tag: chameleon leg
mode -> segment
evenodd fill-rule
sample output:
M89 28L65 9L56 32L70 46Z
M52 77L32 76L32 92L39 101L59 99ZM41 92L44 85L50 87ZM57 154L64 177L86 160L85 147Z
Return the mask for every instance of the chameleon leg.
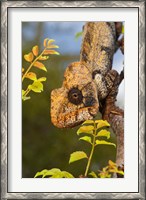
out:
M103 99L108 95L111 90L115 80L118 75L118 72L115 70L110 70L105 76L101 74L102 73L96 71L93 73L93 77L97 86L97 90L99 99Z

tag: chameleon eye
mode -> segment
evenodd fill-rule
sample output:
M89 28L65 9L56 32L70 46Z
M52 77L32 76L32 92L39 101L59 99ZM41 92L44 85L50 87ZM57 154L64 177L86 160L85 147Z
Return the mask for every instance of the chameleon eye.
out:
M82 92L77 88L72 88L68 93L68 98L70 102L76 105L81 104L83 99Z

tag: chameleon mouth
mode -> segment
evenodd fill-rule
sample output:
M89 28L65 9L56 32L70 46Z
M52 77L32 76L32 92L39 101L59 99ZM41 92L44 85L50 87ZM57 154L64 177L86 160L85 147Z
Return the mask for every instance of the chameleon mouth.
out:
M83 97L82 92L77 88L73 88L69 90L71 91L68 92L68 100L72 103L76 105L78 105L82 103Z
M85 97L83 101L85 107L93 106L97 103L96 102L95 98L91 97Z

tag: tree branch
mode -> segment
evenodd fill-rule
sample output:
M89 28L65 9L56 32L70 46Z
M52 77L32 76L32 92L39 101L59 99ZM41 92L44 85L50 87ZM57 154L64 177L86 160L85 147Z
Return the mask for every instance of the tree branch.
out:
M102 105L102 111L103 119L105 119L110 123L113 130L116 135L117 139L117 148L116 163L120 169L124 171L124 111L115 105L116 99L116 97L118 93L118 89L119 85L121 82L121 77L118 73L117 76L115 79L114 84L111 91L105 100Z
M123 69L120 74L120 84L124 78L124 69Z

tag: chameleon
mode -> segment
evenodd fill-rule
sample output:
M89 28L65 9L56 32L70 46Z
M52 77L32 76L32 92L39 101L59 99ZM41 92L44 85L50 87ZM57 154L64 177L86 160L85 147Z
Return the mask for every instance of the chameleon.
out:
M76 126L87 120L93 119L97 114L99 110L100 105L100 101L104 100L110 91L114 82L117 72L114 70L112 70L112 65L113 57L115 50L116 35L115 26L115 22L86 22L83 28L83 36L80 54L80 60L76 62L69 64L66 69L64 73L64 78L63 83L61 88L56 89L52 90L51 95L51 120L54 125L59 128L71 128Z

